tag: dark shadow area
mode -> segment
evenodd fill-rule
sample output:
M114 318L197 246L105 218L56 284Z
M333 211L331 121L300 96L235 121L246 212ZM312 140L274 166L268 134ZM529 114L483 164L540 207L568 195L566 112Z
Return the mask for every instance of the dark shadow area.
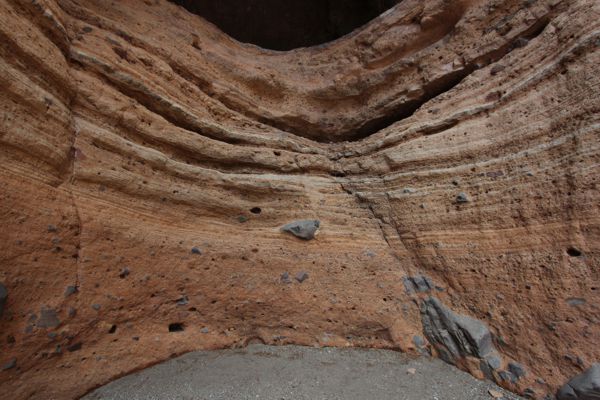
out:
M271 0L173 0L171 1L184 7L189 11L201 16L214 24L227 34L241 42L250 43L273 50L286 50L317 45L331 41L351 32L400 2L402 0L295 0L291 1Z

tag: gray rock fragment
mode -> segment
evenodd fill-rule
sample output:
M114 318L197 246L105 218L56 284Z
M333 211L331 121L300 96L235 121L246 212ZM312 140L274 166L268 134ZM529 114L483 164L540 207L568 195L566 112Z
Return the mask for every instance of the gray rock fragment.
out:
M458 359L471 356L483 359L494 351L491 334L487 326L480 321L470 317L457 314L446 307L435 297L430 297L422 303L421 310L422 321L424 332L430 343L439 351L441 359L454 365Z
M0 317L2 316L8 295L8 291L4 284L0 283Z
M513 374L508 371L500 371L499 374L500 380L503 381L507 382L516 383L517 379L516 378Z
M500 357L496 355L492 355L487 357L486 358L487 363L492 370L496 370L500 369L501 365L502 365L502 361Z
M68 297L78 292L78 290L77 286L67 286L67 288L65 290L64 296L67 297Z
M510 362L508 365L508 369L518 380L526 375L526 372L523 366L519 364L514 362Z
M557 394L557 400L596 400L600 399L600 363L595 363L587 370L581 374L574 377L559 390Z
M288 272L287 271L283 273L282 273L280 277L280 279L281 283L288 284L292 283Z
M575 306L582 305L586 303L586 300L582 298L567 298L566 301L567 304L571 306Z
M306 240L310 240L314 239L320 227L320 221L316 220L300 220L284 225L281 229L282 231L290 233L299 238Z
M201 255L202 253L201 249L197 247L194 247L191 249L191 253L194 254Z
M455 199L457 203L467 203L470 201L469 198L466 193L462 192L460 192L456 197L456 199Z
M304 272L305 271L300 271L295 275L295 279L300 283L304 282L309 277L308 273Z

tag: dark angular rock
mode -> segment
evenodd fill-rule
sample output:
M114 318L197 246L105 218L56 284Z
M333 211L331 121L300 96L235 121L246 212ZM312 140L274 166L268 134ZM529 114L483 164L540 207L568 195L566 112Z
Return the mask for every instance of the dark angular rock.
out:
M182 306L187 305L189 302L189 297L184 295L176 301L176 304Z
M517 380L515 376L511 373L508 371L500 371L499 374L499 376L502 382L503 381L513 383L515 383Z
M48 224L47 231L50 232L57 232L58 230L58 228L54 225L50 224L49 226Z
M430 343L435 346L443 360L454 365L457 359L469 356L484 358L494 351L491 334L487 326L480 321L467 316L456 314L446 307L436 297L430 297L422 303L421 313L424 332Z
M8 291L4 284L0 283L0 317L2 316L8 295Z
M191 250L192 255L193 254L197 254L198 255L202 254L202 253L201 249L197 247L193 247Z
M309 277L308 273L304 272L305 271L300 271L295 275L295 279L300 283L304 282Z
M67 350L70 352L74 352L79 350L82 348L82 344L81 342L77 342L77 343L72 344L67 347Z
M282 273L280 277L280 281L285 284L287 284L291 283L291 280L288 272L287 271L283 273Z
M119 277L122 279L126 278L129 274L130 276L130 271L128 267L124 267L120 272Z
M68 310L68 315L71 319L72 318L76 316L76 312L77 312L75 308L71 307Z
M557 400L596 400L600 399L600 363L595 363L587 370L581 374L574 377L559 390L557 394Z
M101 305L99 304L93 304L92 307L94 310L99 311L101 309Z
M320 225L320 221L316 220L299 220L301 221L296 221L283 226L281 229L282 231L290 233L299 238L306 240L310 240L314 239L316 234L319 229Z
M199 331L204 334L205 334L209 333L209 329L206 327L203 328Z
M526 372L523 366L519 364L514 362L510 362L508 365L508 369L518 380L526 375Z
M462 192L456 196L456 202L459 203L466 203L470 201L466 193Z
M40 316L35 325L40 328L54 328L56 327L61 323L55 310L48 308L42 307Z
M67 288L65 290L64 296L67 297L68 297L78 292L78 287L76 286L67 286Z
M17 364L17 359L15 358L13 358L9 360L9 361L2 365L2 369L3 371L15 368Z

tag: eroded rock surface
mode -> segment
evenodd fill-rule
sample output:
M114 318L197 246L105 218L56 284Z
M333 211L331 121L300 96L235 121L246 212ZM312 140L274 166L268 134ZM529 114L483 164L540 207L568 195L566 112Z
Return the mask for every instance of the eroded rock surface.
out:
M10 291L0 322L0 364L12 367L0 372L0 394L15 399L75 398L115 377L188 351L241 346L251 343L391 348L418 354L436 353L437 343L425 339L420 305L434 295L451 313L485 325L495 350L484 355L485 346L467 343L472 351L455 358L457 365L478 377L492 376L505 388L539 398L554 394L564 383L600 359L600 286L599 121L600 10L597 0L404 0L357 31L325 45L279 53L237 42L201 18L168 1L0 0L0 243L0 280ZM307 219L320 220L320 235L307 242L280 230L286 223ZM406 292L405 277L428 276L436 290ZM509 363L519 364L526 373L518 378ZM310 277L299 283L295 278L300 271Z

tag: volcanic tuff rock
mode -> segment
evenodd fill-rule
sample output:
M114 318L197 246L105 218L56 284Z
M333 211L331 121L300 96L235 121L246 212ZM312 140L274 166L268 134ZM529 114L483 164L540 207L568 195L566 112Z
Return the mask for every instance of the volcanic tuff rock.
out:
M1 0L0 5L0 213L0 280L9 292L0 321L0 365L14 365L0 374L0 399L71 399L120 375L190 350L243 346L250 343L378 347L437 354L438 342L415 345L413 337L424 337L420 308L436 305L427 292L405 292L404 277L426 276L442 289L434 294L447 310L487 329L493 348L486 365L499 366L505 387L542 398L600 359L600 173L600 3L596 0L405 0L361 28L331 43L281 53L237 42L206 21L165 0ZM279 228L297 220L320 220L320 233L313 241L300 240ZM456 364L480 377L488 373L475 350L455 357ZM310 275L303 283L281 284L284 272ZM506 363L518 363L527 374L515 380ZM78 289L65 297L67 287Z

